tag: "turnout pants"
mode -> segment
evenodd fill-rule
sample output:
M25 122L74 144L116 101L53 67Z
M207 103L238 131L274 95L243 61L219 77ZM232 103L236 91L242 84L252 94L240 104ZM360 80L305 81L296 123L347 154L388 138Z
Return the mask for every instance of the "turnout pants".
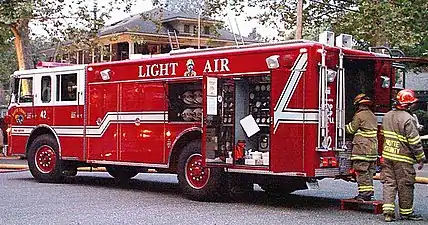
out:
M382 165L381 177L381 181L383 184L383 199L384 197L383 212L384 214L395 215L395 197L398 191L399 209L400 215L409 215L413 213L414 184L415 183L416 173L414 168L412 164L385 159Z
M353 168L356 172L356 177L358 185L358 191L360 196L369 197L373 196L374 192L373 180L373 176L376 171L375 168L375 162L358 160L354 160L353 163Z

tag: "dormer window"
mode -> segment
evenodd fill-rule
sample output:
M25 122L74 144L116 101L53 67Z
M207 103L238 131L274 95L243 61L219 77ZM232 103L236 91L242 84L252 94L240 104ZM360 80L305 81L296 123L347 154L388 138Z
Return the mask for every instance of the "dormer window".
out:
M190 33L190 25L188 24L184 24L184 33Z
M204 32L202 32L206 35L210 35L210 27L208 26L204 26Z

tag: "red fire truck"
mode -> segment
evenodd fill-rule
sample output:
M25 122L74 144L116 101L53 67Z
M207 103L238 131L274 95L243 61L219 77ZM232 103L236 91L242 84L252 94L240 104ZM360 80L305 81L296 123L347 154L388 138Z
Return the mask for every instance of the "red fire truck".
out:
M269 192L286 193L305 188L308 183L324 178L345 178L349 176L351 150L344 132L345 123L351 121L354 111L351 100L358 94L363 92L374 98L376 115L380 118L391 108L391 101L395 88L402 88L404 84L404 68L389 55L334 46L317 42L300 40L273 44L264 44L173 52L166 55L153 55L134 60L18 71L12 76L14 81L13 98L8 111L8 141L7 154L26 157L32 174L39 182L59 182L66 176L76 175L78 166L104 166L113 178L127 180L151 168L160 173L176 173L183 193L189 198L199 200L217 200L233 187L250 188L256 183Z

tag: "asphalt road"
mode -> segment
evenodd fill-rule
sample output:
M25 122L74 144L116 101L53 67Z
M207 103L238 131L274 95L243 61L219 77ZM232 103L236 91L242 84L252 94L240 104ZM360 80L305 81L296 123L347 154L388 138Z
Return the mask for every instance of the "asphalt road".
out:
M107 173L93 172L79 172L77 177L68 179L65 184L44 184L36 182L28 171L23 172L0 173L0 224L41 224L45 225L52 224L82 225L91 224L202 224L291 224L295 225L300 224L377 224L383 221L383 217L366 212L339 210L339 199L353 197L356 191L355 184L342 181L327 179L320 182L320 190L313 190L299 191L285 198L277 198L269 197L256 186L256 191L252 197L241 202L223 202L217 203L189 201L181 195L177 181L176 176L160 174L141 174L127 184L117 184ZM428 219L428 185L416 185L415 209ZM376 197L381 199L381 184L376 181ZM410 222L398 221L393 224L407 224ZM412 224L428 224L425 222L412 222Z

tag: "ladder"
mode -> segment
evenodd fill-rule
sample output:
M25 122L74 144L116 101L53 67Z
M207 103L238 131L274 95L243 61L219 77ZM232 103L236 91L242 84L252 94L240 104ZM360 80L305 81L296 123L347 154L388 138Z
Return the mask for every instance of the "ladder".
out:
M171 31L169 30L168 29L168 34L170 46L171 46L171 50L176 50L180 49L179 43L177 35L176 30ZM175 37L175 44L173 38ZM174 37L172 36L173 34L174 36Z

